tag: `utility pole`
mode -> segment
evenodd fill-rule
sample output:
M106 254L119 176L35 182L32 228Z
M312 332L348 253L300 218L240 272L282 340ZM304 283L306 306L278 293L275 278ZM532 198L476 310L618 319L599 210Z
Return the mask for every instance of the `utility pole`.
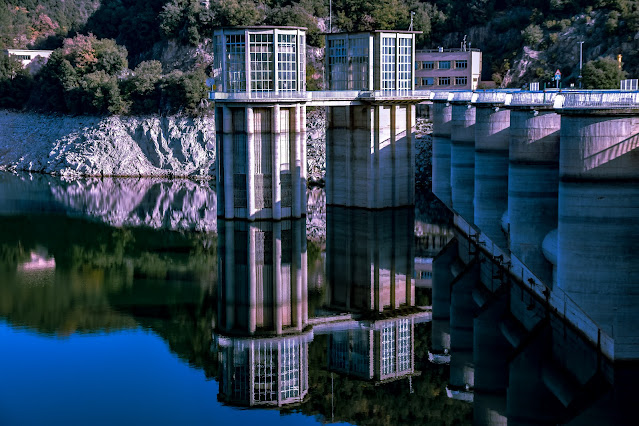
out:
M579 65L580 69L578 80L579 78L579 89L583 88L582 87L582 77L583 57L583 41L581 41L580 43L579 41L580 47L580 61Z
M410 13L410 24L409 31L413 31L413 20L415 13L416 12L412 11Z

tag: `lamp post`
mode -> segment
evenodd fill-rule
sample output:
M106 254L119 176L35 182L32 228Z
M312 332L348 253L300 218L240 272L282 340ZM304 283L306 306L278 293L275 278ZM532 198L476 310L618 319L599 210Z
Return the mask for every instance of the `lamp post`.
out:
M332 33L332 0L329 0L329 33Z
M581 41L580 43L579 41L580 47L580 61L579 63L580 71L578 79L579 79L579 87L581 90L582 86L582 77L583 57L583 41Z

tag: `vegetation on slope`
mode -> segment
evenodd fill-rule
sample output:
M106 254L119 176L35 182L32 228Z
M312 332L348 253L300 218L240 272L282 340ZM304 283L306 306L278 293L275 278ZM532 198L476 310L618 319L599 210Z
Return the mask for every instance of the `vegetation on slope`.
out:
M0 48L35 48L56 49L51 61L34 76L21 70L17 62L5 57L0 60L0 107L19 108L26 107L68 113L111 114L173 113L181 110L194 114L202 111L207 90L204 83L211 57L210 33L217 26L254 25L290 25L308 27L308 43L315 47L323 47L322 31L363 31L382 29L408 29L413 16L413 29L423 32L418 37L418 47L456 46L466 34L470 43L483 51L483 80L493 79L500 87L518 87L533 81L549 83L556 69L561 69L564 86L579 83L579 43L583 41L584 62L583 81L585 87L600 88L616 87L618 79L624 76L619 61L616 69L610 64L622 55L626 70L633 76L639 71L639 36L639 0L597 0L596 4L583 0L474 0L470 2L443 0L428 2L417 0L333 0L330 13L324 0L165 0L0 0ZM196 56L178 71L164 61L162 66L156 61L171 44L184 56ZM316 77L315 64L309 64L310 74Z

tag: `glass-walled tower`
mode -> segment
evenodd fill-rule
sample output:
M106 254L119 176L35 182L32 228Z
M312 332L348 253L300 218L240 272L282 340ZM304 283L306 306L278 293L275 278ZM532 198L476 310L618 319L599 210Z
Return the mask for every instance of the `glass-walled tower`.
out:
M306 157L305 30L297 27L249 27L220 29L214 31L215 55L212 98L215 102L218 163L217 176L219 204L218 216L228 219L238 218L251 220L264 219L301 218L306 212Z
M327 82L329 90L381 90L385 91L414 90L414 38L415 32L407 31L373 31L375 32L327 34L326 46Z
M374 209L414 205L414 160L413 129L415 121L415 104L419 102L412 95L414 87L414 31L376 31L364 33L348 33L328 34L326 44L326 79L329 91L350 91L354 101L327 106L326 182L327 204Z
M294 27L247 27L245 28L222 28L214 31L214 69L213 73L214 83L213 91L227 93L302 92L306 91L305 74L305 29Z

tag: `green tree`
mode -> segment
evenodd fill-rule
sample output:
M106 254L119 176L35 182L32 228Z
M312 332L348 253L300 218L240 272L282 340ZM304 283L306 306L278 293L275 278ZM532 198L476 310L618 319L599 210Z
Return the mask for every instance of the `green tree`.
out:
M622 68L622 64L611 57L604 57L589 61L584 64L582 74L584 87L590 89L618 89L620 86L620 81L626 78L627 74Z
M532 24L527 27L521 32L523 40L525 44L534 48L540 44L543 39L543 31L539 25Z
M319 47L324 46L324 37L321 33L317 24L317 18L311 15L299 5L292 6L288 6L272 8L264 20L266 24L278 26L297 26L307 28L307 41L309 45Z
M162 66L160 62L155 60L151 61L146 61L141 63L135 68L133 76L127 79L124 83L124 92L126 97L131 102L130 111L133 114L145 114L157 112L159 108L160 96L159 84L162 77Z
M247 26L260 24L264 19L264 15L263 8L259 8L255 1L251 0L242 1L236 0L220 0L211 6L213 7L218 23L222 26Z
M203 7L198 0L173 0L165 4L158 17L162 34L168 38L174 38L180 40L182 43L196 45L201 41L202 37L207 37L213 30L214 25L216 24L214 12L210 9Z
M208 94L208 89L206 85L206 75L203 69L200 68L193 71L185 73L176 69L168 75L164 76L160 84L161 94L161 109L167 113L175 113L183 111L189 114L197 114L201 111L201 107Z
M72 93L72 98L77 102L73 102L69 105L72 112L77 113L106 114L118 114L126 112L126 105L121 96L116 77L109 74L102 70L99 70L85 75L80 79L78 87Z
M0 53L0 107L5 108L22 108L28 101L33 84L33 79L27 70L23 69L21 61L13 56Z

